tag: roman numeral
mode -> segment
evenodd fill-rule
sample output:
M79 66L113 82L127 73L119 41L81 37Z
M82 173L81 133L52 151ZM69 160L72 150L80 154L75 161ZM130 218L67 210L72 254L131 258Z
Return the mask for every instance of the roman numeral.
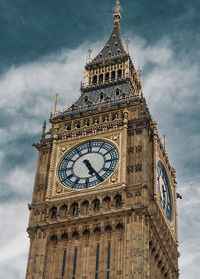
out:
M88 152L90 153L92 150L91 142L89 142L88 145Z
M119 159L117 158L111 158L113 159L109 159L104 162L109 162L116 161Z
M89 178L87 178L85 184L86 184L85 188L88 188L89 182Z
M67 179L69 179L73 177L73 174L69 174L71 175L67 176Z
M77 148L75 149L78 155L81 156L82 156L82 155L81 151Z
M63 161L65 161L69 163L70 162L76 162L73 160L64 158Z
M103 147L105 143L103 142L100 147L98 151L99 152L102 147Z
M112 172L112 169L108 168L104 168L104 167L101 169L107 172L108 171Z
M80 178L77 178L75 182L73 183L76 184L79 182Z
M110 153L114 150L116 149L112 148L110 149L109 150L109 151L103 155L105 156Z
M72 168L68 168L64 169L59 169L59 172L68 171L72 170Z

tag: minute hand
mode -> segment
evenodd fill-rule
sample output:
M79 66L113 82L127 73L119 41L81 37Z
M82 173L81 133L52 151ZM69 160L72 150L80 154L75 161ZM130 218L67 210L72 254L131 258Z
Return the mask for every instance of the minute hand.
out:
M89 171L89 174L92 175L94 173L99 180L100 181L102 182L103 181L102 177L100 177L96 170L92 167L90 162L88 162L90 161L86 159L82 162L85 164Z

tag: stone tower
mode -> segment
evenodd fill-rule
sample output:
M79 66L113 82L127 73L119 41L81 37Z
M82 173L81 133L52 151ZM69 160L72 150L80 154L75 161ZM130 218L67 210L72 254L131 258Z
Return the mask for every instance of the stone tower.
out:
M178 252L176 192L176 172L169 162L167 153L157 131L157 122L153 121L142 93L141 75L140 71L136 71L129 55L128 50L124 48L120 32L120 8L118 0L114 12L114 22L110 37L105 45L95 59L89 59L85 67L86 73L86 83L81 83L81 95L70 107L62 112L53 111L50 118L51 128L47 133L45 122L40 143L34 145L38 151L38 159L32 201L29 206L30 214L28 229L30 240L30 247L27 270L26 279L152 279L168 278L174 279L179 277L178 266Z

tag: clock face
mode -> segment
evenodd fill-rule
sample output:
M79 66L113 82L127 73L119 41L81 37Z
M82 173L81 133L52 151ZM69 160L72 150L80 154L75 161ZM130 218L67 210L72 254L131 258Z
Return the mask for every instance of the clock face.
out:
M172 219L172 203L170 191L168 179L165 169L161 162L159 162L157 166L157 177L159 194L162 207L168 220L171 221Z
M88 141L74 148L68 153L64 157L61 162L58 169L58 176L61 183L65 186L72 189L84 189L92 187L97 185L102 182L110 176L115 170L119 160L118 152L115 147L111 144L103 141Z

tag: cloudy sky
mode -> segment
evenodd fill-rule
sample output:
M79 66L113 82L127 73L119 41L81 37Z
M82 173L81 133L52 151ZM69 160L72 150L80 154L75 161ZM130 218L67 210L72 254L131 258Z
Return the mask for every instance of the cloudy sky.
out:
M0 214L1 218L0 237L1 252L0 257L0 279L19 279L24 278L25 274L29 242L26 232L28 217L27 203L31 201L32 190L37 157L37 151L31 146L33 142L39 142L43 120L48 120L55 93L60 92L59 108L66 108L79 94L79 89L87 54L88 45L92 47L94 56L103 46L110 33L113 22L111 10L115 0L58 0L0 0L0 109L1 113L0 130L0 185L1 189L0 202ZM179 262L181 279L195 279L199 277L200 247L200 173L199 169L200 161L200 143L199 139L200 101L199 95L200 67L200 35L199 31L200 19L200 0L122 0L123 12L121 26L122 34L124 41L128 35L130 42L130 53L135 67L141 66L143 73L143 90L154 119L158 121L160 135L167 134L167 144L170 162L177 169L178 191L183 196L183 200L178 200L179 214L179 235L181 256Z

